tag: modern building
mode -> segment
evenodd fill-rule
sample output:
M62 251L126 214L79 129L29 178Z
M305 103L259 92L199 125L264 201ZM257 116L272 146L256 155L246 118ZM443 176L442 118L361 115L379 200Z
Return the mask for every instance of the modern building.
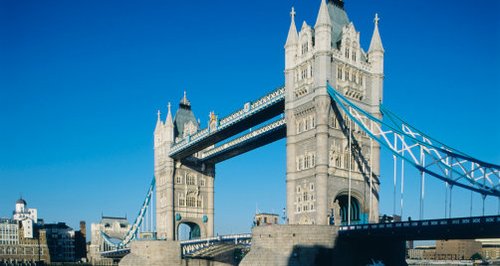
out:
M80 229L79 231L75 231L75 259L78 261L85 261L87 260L87 256L86 235L86 225L85 221L80 221Z
M48 244L51 260L53 262L76 262L75 249L75 231L70 227L61 221L60 223L50 224L46 224L42 227L46 230L47 240L47 246Z

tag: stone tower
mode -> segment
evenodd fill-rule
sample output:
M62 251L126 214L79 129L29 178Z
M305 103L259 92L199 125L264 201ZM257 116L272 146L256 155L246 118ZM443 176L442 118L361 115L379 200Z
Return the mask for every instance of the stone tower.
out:
M327 82L360 107L380 118L379 105L382 99L384 51L378 29L378 17L375 18L375 26L368 54L360 46L360 35L348 18L342 0L322 0L314 28L303 22L299 33L295 25L295 12L292 7L291 22L285 46L285 84L286 88L285 113L287 124L287 211L289 224L328 224L349 221L353 223L378 221L379 157L380 147L370 139L334 105L327 92Z
M191 157L181 160L175 160L169 156L170 150L175 141L191 135L198 131L199 125L191 109L191 105L184 92L174 119L172 119L170 103L168 107L167 116L165 122L161 121L160 112L158 112L158 118L154 134L154 157L156 185L156 201L157 237L161 239L178 240L179 225L186 224L190 229L190 238L208 237L213 236L214 228L214 187L215 165L200 164L195 158Z

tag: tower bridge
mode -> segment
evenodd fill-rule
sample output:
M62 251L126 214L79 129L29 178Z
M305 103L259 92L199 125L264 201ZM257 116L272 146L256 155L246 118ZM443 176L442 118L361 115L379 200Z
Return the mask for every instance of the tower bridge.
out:
M500 197L500 166L474 158L433 139L395 115L383 105L384 51L378 27L379 19L376 14L370 45L366 52L360 45L360 34L348 17L342 0L322 0L314 27L305 22L298 32L295 23L295 11L292 7L290 26L285 44L285 85L254 101L243 101L242 108L221 119L212 113L207 127L203 129L191 109L191 104L185 93L174 115L169 104L165 120L159 112L154 135L154 180L134 225L123 242L116 244L116 253L106 251L108 256L132 252L122 263L159 263L161 255L170 252L169 259L180 262L180 257L202 255L204 249L217 250L228 250L221 246L233 241L235 245L252 245L251 250L243 262L244 265L310 263L319 258L323 261L361 262L369 257L354 253L383 239L389 244L385 249L398 253L404 252L403 237L387 238L387 234L395 235L414 234L415 238L436 236L444 227L449 238L463 236L463 230L468 230L468 237L500 237L499 216L452 220L450 216L442 220L424 221L425 183L428 178L439 180L451 188L460 187L487 197ZM215 168L218 163L273 142L286 137L286 210L287 224L254 228L252 235L214 237L214 189ZM418 171L420 182L419 193L420 221L390 224L379 223L380 186L380 148L386 149L394 159L394 180L396 180L396 163L406 164ZM155 217L156 241L131 241L138 238L140 226L148 212ZM404 257L392 256L377 246L377 253L367 252L370 256L379 256L399 264ZM179 242L179 227L184 224L190 228L190 241ZM369 235L374 239L360 246L358 237Z

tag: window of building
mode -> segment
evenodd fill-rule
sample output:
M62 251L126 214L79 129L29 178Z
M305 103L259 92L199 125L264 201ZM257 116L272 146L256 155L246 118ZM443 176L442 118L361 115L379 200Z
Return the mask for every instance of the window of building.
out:
M206 179L202 178L200 180L200 186L203 187L205 186L205 180Z
M181 194L179 194L178 201L179 206L185 206L186 202L185 204L185 199L183 195Z
M314 128L315 126L315 118L313 115L311 118L311 128Z
M345 52L345 57L348 58L349 58L350 50L348 47L346 47Z
M197 201L197 206L199 207L203 207L203 201L201 196L200 196Z
M196 207L196 198L191 196L187 198L187 206L190 207Z
M312 182L310 185L310 190L313 191L314 191L314 185Z
M341 67L339 66L337 69L337 78L341 80L342 80L343 72Z
M356 52L353 52L352 55L352 60L355 61L357 60Z
M176 182L177 184L181 184L182 182L182 177L181 176L177 176L176 178Z
M195 176L191 175L188 175L187 178L186 182L188 186L189 185L196 185L196 180Z
M303 194L303 200L306 201L308 200L308 194L309 193L305 192Z

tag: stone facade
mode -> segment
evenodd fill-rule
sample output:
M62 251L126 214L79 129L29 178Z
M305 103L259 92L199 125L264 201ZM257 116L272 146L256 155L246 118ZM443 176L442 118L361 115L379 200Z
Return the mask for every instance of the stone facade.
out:
M158 112L158 119L154 134L154 151L155 163L157 235L158 239L179 240L179 226L184 223L190 227L190 238L208 237L214 235L214 186L215 164L201 164L193 157L178 161L170 157L169 153L174 140L178 141L197 132L199 128L199 123L192 112L190 103L185 93L173 120L169 103L166 121L162 122Z
M131 253L126 256L121 260L119 265L124 266L131 265L129 266L144 265L156 266L169 265L181 265L181 253L180 243L176 241L160 241L157 240L153 241L133 241L131 244Z
M341 0L322 0L314 29L305 22L297 33L294 18L295 12L292 8L292 19L285 47L285 85L286 89L285 108L285 115L287 123L287 205L288 223L293 224L332 224L335 204L339 205L342 222L349 220L346 214L350 213L350 222L376 222L378 218L378 200L380 165L380 146L375 143L340 111L332 106L332 101L327 92L327 82L359 106L379 118L379 104L382 99L384 51L378 30L378 18L375 19L375 27L368 54L360 46L360 36L353 23L349 21Z
M436 243L435 255L435 259L442 260L461 260L466 259L466 260L470 259L473 254L477 253L481 253L481 248L482 246L480 242L473 240L437 240Z
M37 227L33 229L28 229L33 231L32 237L28 238L25 237L23 225L21 222L9 219L0 219L0 265L3 263L33 263L37 262L46 263L51 263L47 242L46 231Z
M266 226L254 227L252 231L252 246L250 251L244 258L240 265L246 266L253 265L324 265L320 262L329 262L329 257L332 253L334 246L337 233L337 228L333 226L303 225L270 225Z

